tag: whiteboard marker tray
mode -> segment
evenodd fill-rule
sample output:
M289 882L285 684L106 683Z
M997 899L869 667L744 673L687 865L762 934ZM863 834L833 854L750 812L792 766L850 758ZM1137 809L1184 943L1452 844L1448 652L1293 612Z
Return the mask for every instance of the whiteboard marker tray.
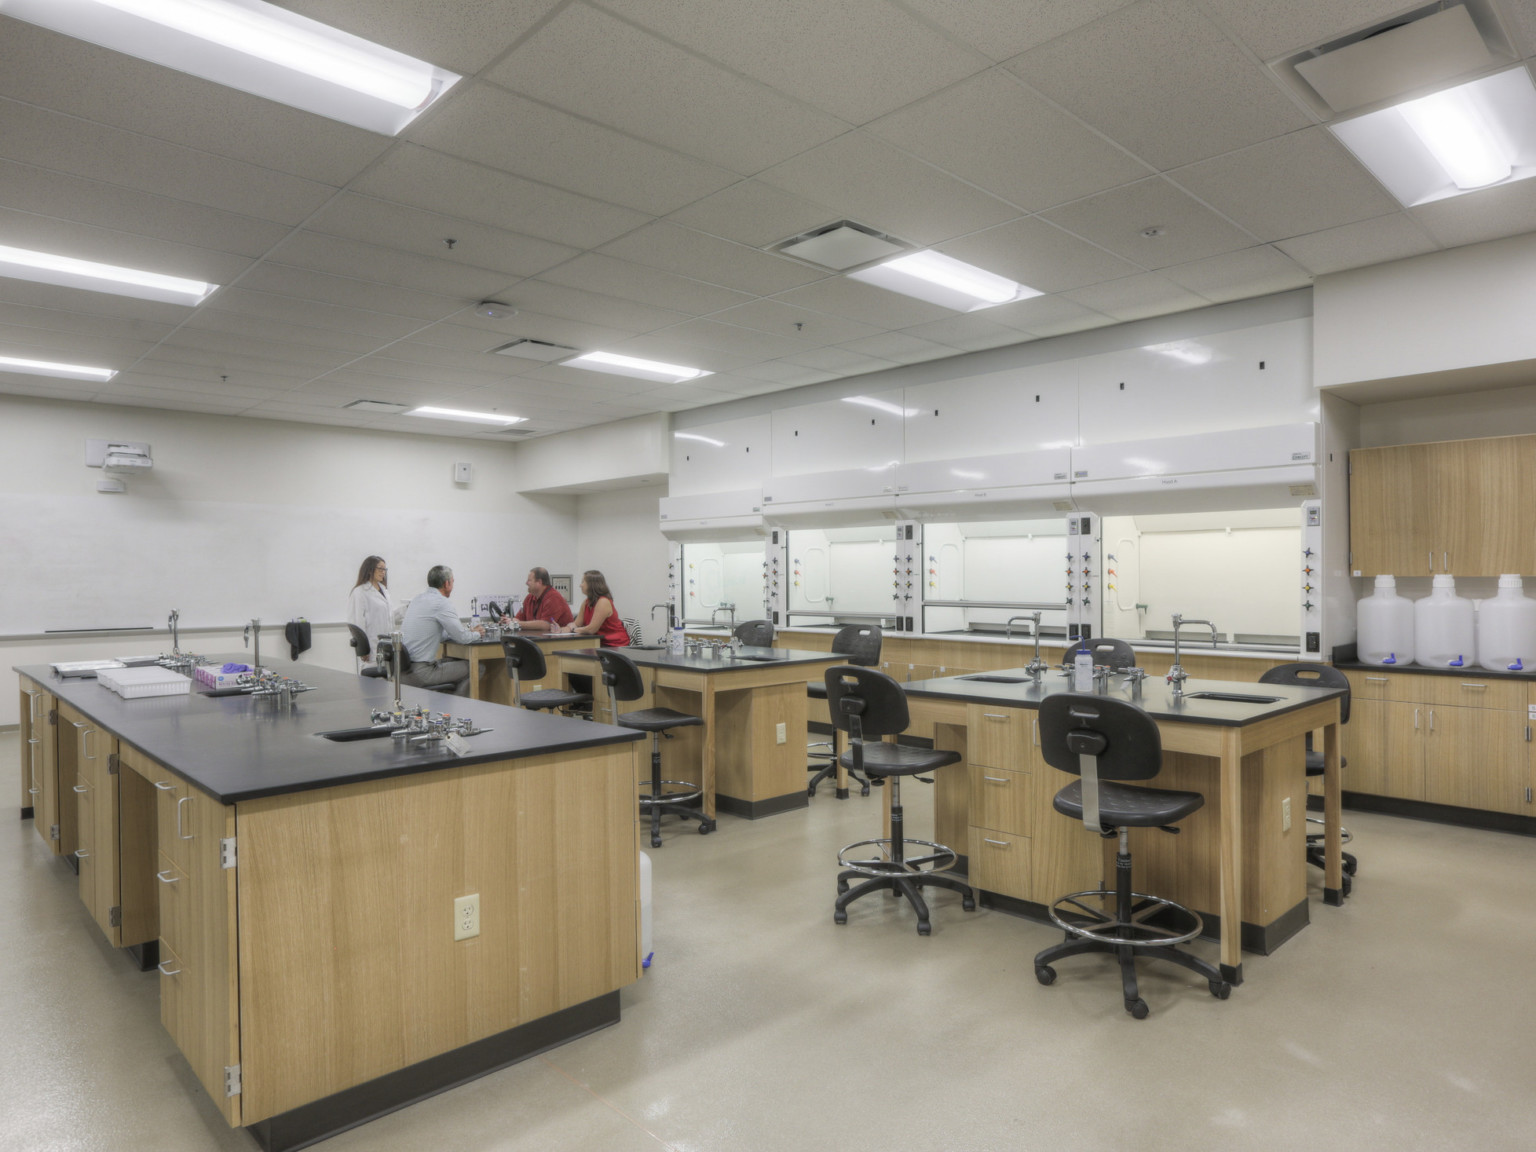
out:
M184 695L189 693L192 679L179 673L156 667L105 669L98 672L98 681L126 699L160 696Z

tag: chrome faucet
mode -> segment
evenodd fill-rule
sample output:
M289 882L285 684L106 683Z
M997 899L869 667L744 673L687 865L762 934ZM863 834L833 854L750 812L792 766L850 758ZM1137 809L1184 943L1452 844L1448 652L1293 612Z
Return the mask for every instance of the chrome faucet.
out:
M723 611L728 612L730 617L730 626L734 628L736 622L735 620L736 604L721 603L716 608L712 609L711 616L711 626L715 626L717 621L718 614Z
M1183 685L1189 676L1182 667L1180 660L1180 628L1189 625L1201 625L1210 628L1213 648L1219 647L1219 632L1212 621L1201 619L1188 619L1177 613L1172 616L1174 636L1174 660L1166 678L1173 687L1173 694L1176 699L1183 696Z
M172 609L168 619L168 625L172 641L172 656L180 656L179 643L179 610Z
M399 630L391 633L389 640L389 656L391 672L391 679L394 691L394 711L397 715L403 711L401 696L403 635Z
M1036 612L1029 615L1016 615L1008 618L1005 623L1005 639L1011 639L1012 627L1016 621L1033 621L1034 631L1037 637L1042 613Z
M1005 636L1011 639L1011 626L1015 620L1030 620L1032 624L1032 634L1034 642L1034 650L1031 662L1026 666L1025 670L1037 684L1047 667L1041 659L1041 626L1042 612L1036 611L1027 616L1017 616L1009 618L1005 625Z
M244 645L251 645L254 636L253 666L254 672L258 674L262 671L260 657L259 639L261 628L260 618L254 618L244 627L243 641Z
M666 632L669 636L676 624L675 606L671 601L650 605L650 619L654 621L656 608L662 608L666 610L667 616Z

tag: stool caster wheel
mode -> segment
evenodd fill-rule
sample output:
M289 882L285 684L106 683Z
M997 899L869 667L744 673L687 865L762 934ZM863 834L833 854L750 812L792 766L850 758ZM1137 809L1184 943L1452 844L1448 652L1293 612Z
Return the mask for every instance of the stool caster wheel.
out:
M1352 876L1356 874L1357 868L1357 859L1353 856L1347 853L1343 855L1343 870L1347 875Z
M849 889L849 885L847 881L840 879L837 884L837 890L839 895L846 894Z
M1342 876L1341 892L1344 897L1350 896L1352 889L1352 877L1347 873Z
M860 794L862 797L866 797L870 795L870 784L866 783L861 787Z
M927 937L931 935L931 922L920 921L917 926L917 932L919 936Z
M1126 1003L1126 1009L1135 1019L1140 1020L1147 1018L1149 1014L1149 1010L1148 1006L1144 1000L1138 999Z
M834 923L840 925L846 925L847 921L847 914L845 910L838 909L834 911Z
M651 837L651 847L659 849L662 845L662 841L660 837Z
M704 835L708 834L716 829L716 821L712 819L701 821L699 827L699 834Z
M1213 980L1209 982L1209 988L1212 995L1219 1000L1226 1000L1230 997L1231 991L1231 984L1223 980Z
M1038 981L1042 986L1048 986L1054 983L1057 974L1053 968L1047 965L1037 965L1035 969L1035 974Z
M812 785L807 787L807 792L808 798L814 798L816 794L816 786Z
M963 910L969 912L974 911L976 906L975 901L972 897L964 897L962 903Z

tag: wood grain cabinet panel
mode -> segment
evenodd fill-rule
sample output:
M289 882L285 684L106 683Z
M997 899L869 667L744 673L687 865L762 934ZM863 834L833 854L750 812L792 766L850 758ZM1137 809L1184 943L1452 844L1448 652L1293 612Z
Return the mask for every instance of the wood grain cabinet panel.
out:
M1009 833L972 826L969 837L969 882L977 888L1022 900L1036 899L1030 881L1031 843L1029 838Z
M1038 761L1034 750L1036 713L1025 709L967 704L968 755L971 765L1019 770L1027 770Z
M1494 811L1530 814L1531 806L1526 800L1527 772L1527 718L1523 713L1439 706L1426 708L1427 721L1423 730L1425 799L1434 803Z
M972 826L1027 837L1032 831L1031 805L1034 798L1032 774L1028 772L984 767L973 763L969 766L970 778L970 818Z
M1430 472L1429 445L1416 444L1353 450L1350 455L1350 517L1352 569L1366 576L1389 574L1402 576L1431 574L1435 532L1428 513L1433 499Z
M1350 723L1340 727L1341 741L1341 754L1343 758L1342 785L1345 790L1376 795L1386 795L1387 735L1387 714L1389 706L1384 700L1352 699Z

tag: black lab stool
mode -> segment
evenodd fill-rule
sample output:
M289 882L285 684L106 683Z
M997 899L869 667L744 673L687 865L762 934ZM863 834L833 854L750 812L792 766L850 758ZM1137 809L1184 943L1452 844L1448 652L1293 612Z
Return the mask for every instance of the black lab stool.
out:
M534 683L542 681L548 673L544 653L536 643L524 637L509 637L502 640L503 652L512 686L512 705L536 711L565 709L592 703L591 694L560 689L540 689L524 693L521 689L521 679L524 675Z

